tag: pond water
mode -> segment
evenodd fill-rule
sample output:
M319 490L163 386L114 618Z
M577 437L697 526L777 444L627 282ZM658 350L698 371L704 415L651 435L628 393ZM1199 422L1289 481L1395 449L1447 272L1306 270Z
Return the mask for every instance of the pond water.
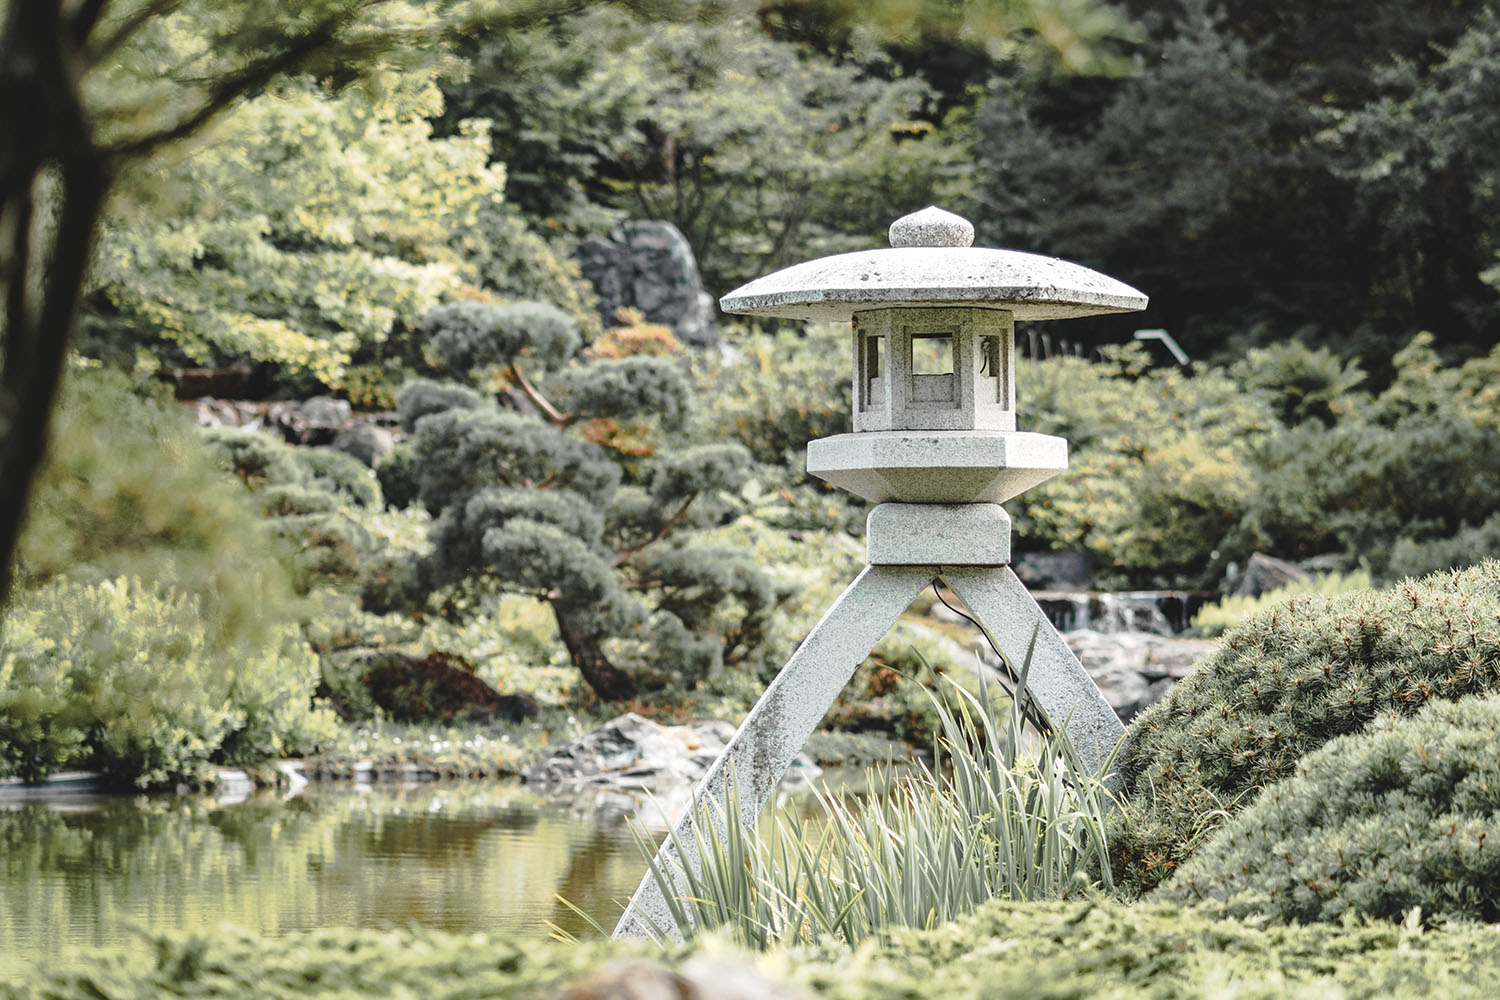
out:
M209 929L226 922L276 936L324 926L383 928L417 925L457 932L489 932L544 938L550 922L583 936L587 924L555 899L559 894L609 928L646 867L629 828L638 805L621 796L557 802L513 783L463 782L399 787L316 782L290 798L265 792L231 804L200 796L142 797L82 797L0 806L0 980L36 964L44 967L79 946L146 947L140 931ZM659 832L662 824L643 810L639 819ZM814 804L806 794L793 799L804 811Z

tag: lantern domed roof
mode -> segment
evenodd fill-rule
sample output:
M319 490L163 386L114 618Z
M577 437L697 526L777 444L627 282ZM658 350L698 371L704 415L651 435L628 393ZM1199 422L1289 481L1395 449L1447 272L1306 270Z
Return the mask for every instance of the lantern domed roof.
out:
M1006 309L1018 320L1046 320L1142 310L1149 300L1142 292L1094 270L1057 258L1011 250L973 247L973 225L956 215L931 207L899 219L890 227L891 247L840 254L797 264L749 282L721 298L720 305L726 312L813 321L848 321L856 310L904 307L967 306Z

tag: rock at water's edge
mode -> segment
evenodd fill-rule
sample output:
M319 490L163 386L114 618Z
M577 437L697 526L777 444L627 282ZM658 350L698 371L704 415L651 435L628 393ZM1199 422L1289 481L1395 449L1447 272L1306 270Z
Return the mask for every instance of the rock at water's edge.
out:
M713 720L668 728L630 712L552 752L547 758L522 773L524 781L556 788L584 786L655 792L698 783L736 731L728 722ZM787 777L810 781L821 770L804 754L795 761Z

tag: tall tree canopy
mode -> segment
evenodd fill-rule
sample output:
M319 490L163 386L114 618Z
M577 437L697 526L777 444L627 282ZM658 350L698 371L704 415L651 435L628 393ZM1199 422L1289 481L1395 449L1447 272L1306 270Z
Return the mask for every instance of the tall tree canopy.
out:
M1492 280L1498 221L1494 211L1495 60L1497 20L1489 4L1471 0L1440 3L1315 4L1137 0L1127 6L1148 28L1134 77L1112 83L1015 74L993 87L981 119L981 228L988 239L1079 259L1150 291L1153 302L1146 316L1091 324L1096 339L1117 340L1133 326L1165 326L1196 355L1304 331L1369 355L1389 355L1417 329L1430 329L1462 351L1495 342L1500 326Z

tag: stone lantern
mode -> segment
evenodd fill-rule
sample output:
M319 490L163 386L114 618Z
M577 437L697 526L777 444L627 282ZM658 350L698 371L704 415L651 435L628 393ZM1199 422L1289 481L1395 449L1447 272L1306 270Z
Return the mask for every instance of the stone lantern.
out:
M1053 727L1066 729L1084 767L1101 767L1123 735L1123 726L1079 662L1010 569L1010 519L1000 504L1067 468L1066 439L1017 430L1014 323L1141 310L1148 300L1137 290L1080 265L1034 254L972 246L974 227L959 216L930 207L892 223L889 248L842 254L793 266L750 282L720 299L724 311L796 320L850 322L852 329L852 432L808 443L808 472L874 503L867 521L868 565L802 642L700 783L694 797L724 803L730 787L738 789L741 816L750 824L860 662L927 585L942 581L964 600L988 639L1013 667L1032 655L1026 694ZM614 931L617 937L673 927L660 888L648 874ZM670 837L657 860L663 873L698 864L688 815L675 833L685 852L679 859Z

